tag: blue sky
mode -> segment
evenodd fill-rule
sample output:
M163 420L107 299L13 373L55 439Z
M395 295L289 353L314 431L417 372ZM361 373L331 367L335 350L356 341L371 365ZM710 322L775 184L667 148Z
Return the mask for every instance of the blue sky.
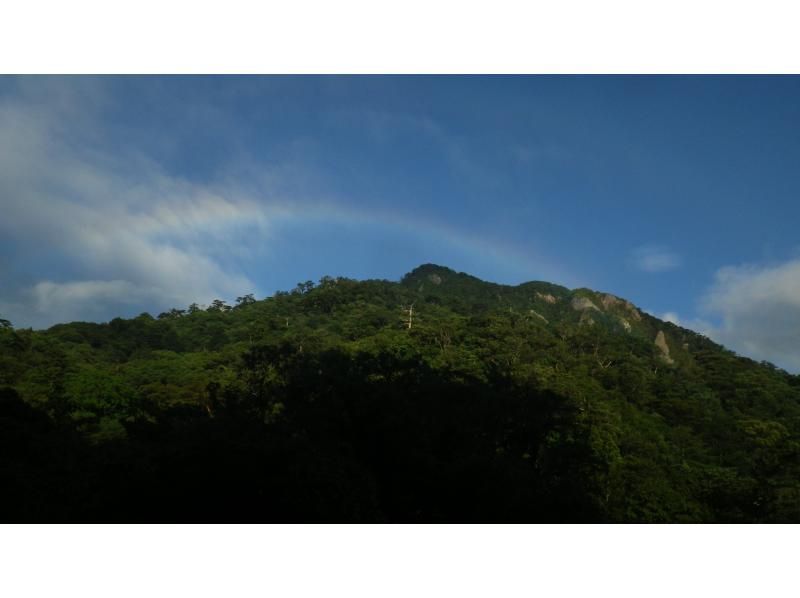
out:
M489 77L130 77L0 77L0 314L19 327L42 327L65 320L104 320L254 292L260 297L327 274L394 279L425 261L438 263L494 281L513 284L537 279L607 291L627 298L649 312L700 331L742 353L800 372L800 78L796 77Z

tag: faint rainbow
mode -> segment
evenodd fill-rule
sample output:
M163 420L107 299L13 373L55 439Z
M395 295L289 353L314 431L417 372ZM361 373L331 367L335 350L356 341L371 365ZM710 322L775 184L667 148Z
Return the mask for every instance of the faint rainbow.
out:
M443 243L467 255L472 255L481 260L489 260L501 265L504 270L513 270L520 273L520 282L531 280L545 280L573 287L580 286L579 281L567 268L531 249L523 249L509 242L472 233L420 216L411 217L395 211L355 209L341 204L319 203L313 205L293 206L272 206L265 218L294 222L316 221L330 225L389 228L395 231L400 230L425 239Z

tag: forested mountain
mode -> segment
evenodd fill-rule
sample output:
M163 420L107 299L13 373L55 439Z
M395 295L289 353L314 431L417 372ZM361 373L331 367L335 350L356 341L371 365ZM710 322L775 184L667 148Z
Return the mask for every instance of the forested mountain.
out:
M800 521L800 379L770 365L742 358L698 334L655 318L615 295L536 282L507 287L438 266L424 264L397 282L326 277L260 301L244 295L231 307L222 302L100 324L75 322L40 331L20 330L0 320L0 510L4 521L268 521L761 522Z

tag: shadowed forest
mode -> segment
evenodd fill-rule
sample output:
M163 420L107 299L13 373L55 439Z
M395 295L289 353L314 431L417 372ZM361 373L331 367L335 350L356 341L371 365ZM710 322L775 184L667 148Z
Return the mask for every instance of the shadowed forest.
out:
M513 287L490 283L438 266L425 264L396 282L325 277L263 300L243 295L231 307L222 301L101 324L75 322L40 331L15 329L9 321L0 321L0 511L5 522L128 521L173 522L800 522L800 379L773 366L742 358L700 335L652 317L615 295L533 281Z

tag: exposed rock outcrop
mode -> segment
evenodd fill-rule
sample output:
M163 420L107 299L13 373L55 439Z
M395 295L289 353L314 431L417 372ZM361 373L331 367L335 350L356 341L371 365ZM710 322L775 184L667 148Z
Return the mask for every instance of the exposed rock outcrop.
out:
M546 302L547 303L551 304L555 304L558 300L556 297L551 294L544 294L537 291L535 294L537 298Z
M610 294L604 294L601 299L601 303L605 309L619 305L623 303L622 300Z
M675 362L670 356L670 350L665 337L664 333L660 330L657 334L654 343L661 353L661 358L665 363L672 364Z
M433 273L427 276L428 280L434 284L435 285L440 285L442 282L442 278L437 274Z
M619 307L624 309L629 312L631 318L637 321L641 321L641 316L638 309L630 302L610 294L604 294L601 299L601 303L604 309Z
M637 321L641 321L642 317L638 309L631 303L625 300L625 308L629 311L630 315L633 319Z
M588 309L600 310L591 300L585 297L576 297L572 299L571 304L572 308L577 311L580 311Z

